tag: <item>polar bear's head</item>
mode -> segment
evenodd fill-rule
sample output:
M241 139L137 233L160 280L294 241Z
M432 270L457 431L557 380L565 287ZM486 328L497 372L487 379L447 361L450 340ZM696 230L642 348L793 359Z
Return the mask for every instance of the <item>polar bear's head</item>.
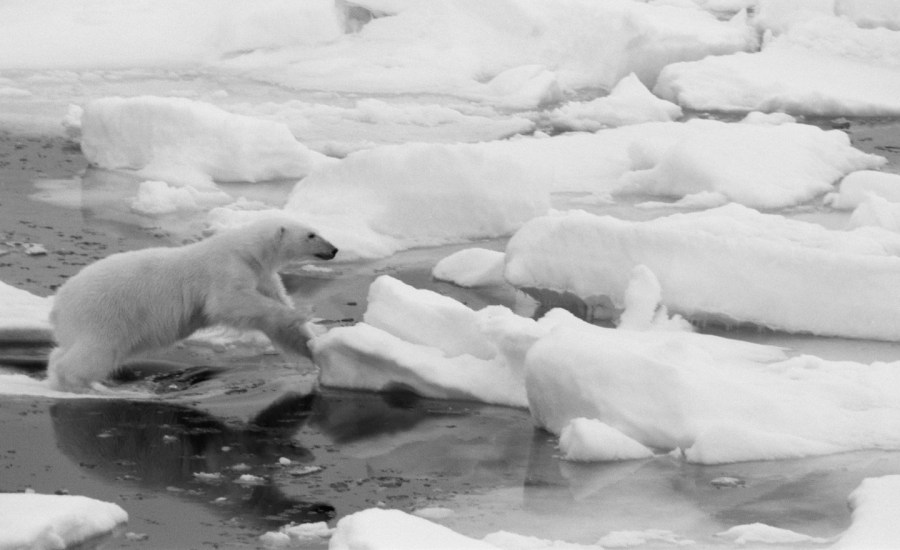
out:
M324 260L329 260L334 258L338 251L334 245L324 238L314 229L302 223L291 221L284 221L278 224L277 237L279 252L278 256L284 262L306 259L312 257Z

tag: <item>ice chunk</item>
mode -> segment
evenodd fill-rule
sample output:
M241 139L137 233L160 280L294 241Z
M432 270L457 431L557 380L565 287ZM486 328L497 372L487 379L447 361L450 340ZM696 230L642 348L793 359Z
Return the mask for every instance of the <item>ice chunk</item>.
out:
M24 290L9 285L0 281L0 326L0 331L3 335L3 340L50 340L50 328L49 314L52 307L52 297L41 297Z
M534 344L526 358L526 384L530 409L538 424L558 435L574 418L596 418L643 445L664 450L683 449L686 460L705 464L808 456L871 448L894 449L900 447L900 408L893 404L900 390L897 364L862 364L830 362L808 356L785 360L778 350L700 334L655 332L629 333L573 321L562 324Z
M397 146L387 146L355 153L336 163L320 167L295 187L285 207L286 212L316 226L347 255L378 256L404 248L510 235L525 222L549 210L549 192L514 159L490 154L477 145L408 144Z
M432 274L435 279L451 282L462 287L476 287L500 284L506 284L503 274L504 268L505 254L501 251L490 250L481 248L470 248L462 250L444 258L437 263L433 269Z
M311 346L322 384L328 386L379 391L394 389L407 389L428 397L471 400L527 408L523 369L525 354L536 339L545 334L555 324L553 320L537 322L517 315L503 306L490 306L476 312L451 299L427 290L416 289L383 275L371 286L366 321L350 327L337 327L313 340Z
M430 550L497 550L496 546L463 535L425 519L397 510L386 510L372 508L343 517L338 522L329 546L330 550L421 550L424 542Z
M560 449L563 453L563 459L574 461L611 461L647 458L654 455L651 450L617 430L598 420L582 418L574 418L562 430L560 436Z
M548 116L550 124L559 130L572 130L595 131L605 127L615 127L646 122L658 121L662 122L676 120L682 116L682 109L674 103L656 98L633 73L619 81L607 96L586 102L571 102L550 112Z
M213 181L244 181L251 182L304 176L325 157L308 149L295 140L285 125L228 113L210 104L179 98L144 96L131 98L110 97L93 101L86 106L82 118L82 149L89 162L102 168L135 170L149 178L165 180L169 182L209 187Z
M194 212L233 202L233 198L225 192L214 189L199 190L191 186L175 187L161 181L145 181L140 184L137 195L131 204L131 209L139 213L154 216L158 216L180 212Z
M687 108L708 111L743 112L755 110L768 112L779 111L802 115L825 116L895 116L900 113L900 72L896 71L900 63L900 34L884 29L859 29L847 21L829 17L818 17L795 27L767 43L760 53L739 53L727 56L712 56L699 61L678 63L667 66L660 74L654 93ZM772 1L769 6L795 6L793 2Z
M648 330L652 328L666 330L692 330L691 324L679 317L669 318L666 307L661 305L662 298L660 285L654 274L645 265L638 265L633 270L624 295L624 310L619 319L618 328L630 330Z
M792 531L760 523L740 525L716 534L717 537L728 539L738 544L756 543L775 544L791 544L808 543L823 544L829 542L827 538L813 537Z
M32 493L0 493L0 548L54 549L75 546L84 541L109 533L119 525L128 521L128 514L118 505L81 496L67 495L51 495Z
M695 120L687 123L687 136L666 147L659 147L659 142L636 142L631 152L649 167L626 174L618 191L678 197L703 192L717 192L736 202L758 208L781 208L806 202L832 189L833 183L851 171L880 166L886 161L881 157L864 153L852 147L846 134L837 130L825 131L813 126L801 124L766 125L752 124L728 124L715 121Z
M894 174L869 170L861 170L847 175L841 182L837 193L829 194L825 199L826 204L837 209L854 209L864 202L868 195L873 194L894 203L900 202L900 174Z
M669 310L692 319L712 319L728 322L751 323L779 330L859 338L894 340L900 338L900 288L895 284L900 276L900 235L876 230L833 231L814 224L789 220L781 216L764 214L734 204L702 212L674 215L647 222L631 222L579 212L543 217L527 223L508 243L505 277L513 286L573 293L589 303L601 296L610 299L615 307L622 308L632 271L637 265L646 265L657 278L662 290L662 302Z
M896 521L897 511L900 507L900 475L891 475L878 478L866 478L850 496L850 505L853 511L852 525L841 535L837 543L832 547L836 550L860 550L876 548L891 548L900 538L900 527Z

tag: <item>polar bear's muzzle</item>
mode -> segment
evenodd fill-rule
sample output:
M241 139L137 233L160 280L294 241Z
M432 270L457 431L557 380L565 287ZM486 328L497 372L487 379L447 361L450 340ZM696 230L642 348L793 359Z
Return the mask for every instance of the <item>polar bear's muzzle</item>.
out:
M314 256L317 258L324 260L330 260L334 258L338 252L338 248L331 246L331 249L329 251L317 253Z

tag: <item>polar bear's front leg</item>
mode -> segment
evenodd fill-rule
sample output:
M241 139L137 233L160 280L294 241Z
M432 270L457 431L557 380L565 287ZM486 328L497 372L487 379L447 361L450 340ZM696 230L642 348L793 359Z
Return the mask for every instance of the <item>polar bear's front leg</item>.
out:
M243 289L234 289L220 296L211 296L207 305L206 312L212 322L243 329L257 329L266 334L276 346L288 352L296 353L311 358L311 354L307 344L312 335L306 324L309 320L306 316L274 299L266 296L255 290Z

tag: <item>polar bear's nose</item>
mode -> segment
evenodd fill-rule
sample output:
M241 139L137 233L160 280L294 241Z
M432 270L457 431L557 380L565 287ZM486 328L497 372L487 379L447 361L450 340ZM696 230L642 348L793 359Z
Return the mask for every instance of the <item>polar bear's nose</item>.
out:
M334 258L338 252L338 248L332 246L330 251L321 253L314 255L318 258L325 260L329 260Z

